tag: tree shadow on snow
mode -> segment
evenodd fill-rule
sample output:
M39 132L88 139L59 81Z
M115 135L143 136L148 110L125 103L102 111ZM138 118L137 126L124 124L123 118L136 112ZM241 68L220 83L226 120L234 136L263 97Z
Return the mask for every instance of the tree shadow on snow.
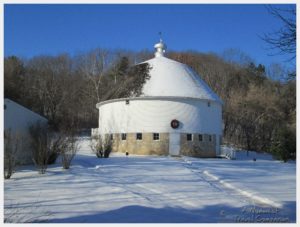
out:
M126 206L118 209L105 212L90 214L58 219L60 218L49 219L49 222L54 223L263 223L279 223L284 222L295 223L296 219L296 202L287 202L284 208L276 210L276 209L268 207L256 207L252 206L240 207L234 207L223 204L214 205L210 206L206 206L200 209L187 209L179 207L167 207L159 208L140 206L136 205Z

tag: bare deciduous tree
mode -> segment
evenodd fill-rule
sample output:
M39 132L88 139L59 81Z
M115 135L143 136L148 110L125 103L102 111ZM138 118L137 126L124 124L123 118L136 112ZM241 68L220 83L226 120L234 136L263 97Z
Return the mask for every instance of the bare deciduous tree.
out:
M296 55L296 6L284 9L285 8L272 7L274 6L269 5L267 8L270 14L277 18L283 23L283 27L279 28L281 29L272 33L265 34L262 38L265 41L269 44L271 49L276 49L279 51L274 54L289 54L293 56L289 59L291 60L295 59Z
M19 150L20 152L21 144L21 137L19 133L12 133L10 129L6 130L4 130L4 178L6 179L10 179L15 170L16 166L17 158Z
M99 135L92 137L90 143L90 145L89 145L92 151L98 158L102 158L103 156L104 151L103 153L102 137Z
M80 74L85 77L89 84L90 89L84 92L88 92L92 91L91 95L94 100L96 100L96 102L100 102L101 98L101 87L104 75L110 63L109 58L109 52L106 50L100 49L96 49L84 55L77 56L78 68Z
M51 123L56 124L59 113L60 107L65 103L66 95L65 89L69 84L68 77L71 72L71 61L68 55L60 55L56 57L46 57L48 56L37 57L30 60L27 67L30 80L28 94L30 97L33 96L39 104L40 108L37 112L41 113L42 115L47 117L47 118Z
M78 130L76 122L73 121L69 123L64 125L64 124L61 125L60 132L59 132L62 137L62 139L60 147L60 154L63 168L65 169L69 169L72 161L79 149L78 139L76 135L76 134Z
M67 136L64 142L64 144L62 148L60 153L63 167L65 169L69 169L72 161L79 149L79 145L78 144L77 139L74 134L71 134Z
M111 138L107 135L101 136L103 135L98 135L92 138L91 137L90 146L91 148L93 153L99 158L106 157L104 158L108 158L110 153L111 153L112 147L112 143Z
M31 138L32 155L32 159L40 174L44 174L46 171L48 163L48 159L50 155L50 151L48 148L48 138L47 125L44 125L39 122L35 124L34 124L29 127L29 131Z

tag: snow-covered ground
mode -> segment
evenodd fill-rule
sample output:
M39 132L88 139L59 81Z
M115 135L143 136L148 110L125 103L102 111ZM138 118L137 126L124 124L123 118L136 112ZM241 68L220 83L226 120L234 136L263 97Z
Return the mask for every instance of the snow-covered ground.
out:
M15 222L42 222L59 223L63 222L76 223L129 223L133 222L146 223L169 223L246 222L296 222L296 163L284 163L267 158L257 158L256 163L251 159L234 160L220 159L201 159L188 157L144 156L129 155L129 157L119 153L113 153L109 159L99 159L91 153L87 138L82 138L80 151L69 170L63 170L59 163L49 166L46 175L39 175L33 166L25 166L21 168L13 175L12 179L4 181L5 205L5 215L6 221Z

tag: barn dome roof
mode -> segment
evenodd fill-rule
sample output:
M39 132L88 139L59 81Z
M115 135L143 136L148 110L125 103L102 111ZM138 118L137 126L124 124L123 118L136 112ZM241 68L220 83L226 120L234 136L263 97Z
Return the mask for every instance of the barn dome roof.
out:
M151 68L149 73L151 77L146 82L143 87L142 93L141 97L154 96L181 97L202 99L215 101L221 103L222 103L221 99L212 90L200 77L195 71L188 66L179 62L170 59L165 57L164 56L166 45L160 39L160 42L154 46L156 49L155 57L147 61L143 62L149 64Z

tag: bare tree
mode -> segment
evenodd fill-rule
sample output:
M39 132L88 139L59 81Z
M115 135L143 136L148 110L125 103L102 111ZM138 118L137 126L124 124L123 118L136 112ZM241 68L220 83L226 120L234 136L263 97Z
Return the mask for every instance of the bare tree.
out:
M224 50L221 56L225 61L234 65L237 64L243 66L245 66L249 64L249 63L254 61L253 59L244 52L242 50L234 48L227 48L229 49Z
M103 153L102 138L99 134L98 136L95 136L91 138L90 145L89 145L92 151L98 158L102 158L103 157Z
M76 134L78 130L77 123L73 121L67 124L62 124L60 130L60 134L62 137L62 141L60 147L60 154L63 168L65 169L69 169L72 161L75 156L77 153L80 147L79 148L78 140Z
M79 147L77 139L74 134L70 134L69 136L65 138L63 145L60 152L62 163L64 169L69 169L72 161L79 149Z
M86 79L89 84L90 89L82 92L88 93L88 97L91 93L92 98L98 102L100 102L101 98L101 87L103 79L105 72L108 67L110 63L110 59L109 61L110 56L108 51L106 50L100 49L96 49L84 55L77 56L78 68L80 74Z
M4 59L4 81L5 85L4 88L4 94L5 98L9 98L20 102L22 100L24 92L25 86L24 87L25 73L26 71L22 60L19 58L15 56L11 56Z
M14 172L16 167L17 156L21 146L21 136L17 133L12 133L10 129L6 130L4 130L4 178L6 179L10 179L10 178Z
M294 5L294 7L286 8L286 9L274 7L270 5L267 8L270 14L277 18L283 23L283 28L282 26L279 30L272 33L265 34L262 38L263 40L269 44L271 49L276 49L280 52L275 53L278 54L289 54L293 56L288 60L294 60L296 56L296 9Z
M57 133L53 131L49 133L48 134L47 144L49 151L48 164L54 164L62 149L64 145L64 137L61 133Z
M271 63L267 69L267 73L266 74L271 80L275 80L279 81L285 79L287 79L288 72L284 65L277 63Z
M57 124L57 120L61 106L66 102L66 89L70 84L68 78L71 72L71 61L68 55L60 55L56 57L44 56L36 57L30 60L28 64L28 78L30 78L29 84L28 95L30 97L39 103L40 109L36 111L47 117L51 123Z
M93 154L94 152L98 158L102 158L103 157L108 158L112 150L112 142L110 137L107 133L107 135L99 135L92 138L91 139L90 146L92 150Z
M48 148L48 138L47 125L44 125L39 122L35 124L34 124L29 127L29 131L31 138L32 155L32 159L40 174L44 174L46 171L48 163L48 159L50 155L50 151Z

